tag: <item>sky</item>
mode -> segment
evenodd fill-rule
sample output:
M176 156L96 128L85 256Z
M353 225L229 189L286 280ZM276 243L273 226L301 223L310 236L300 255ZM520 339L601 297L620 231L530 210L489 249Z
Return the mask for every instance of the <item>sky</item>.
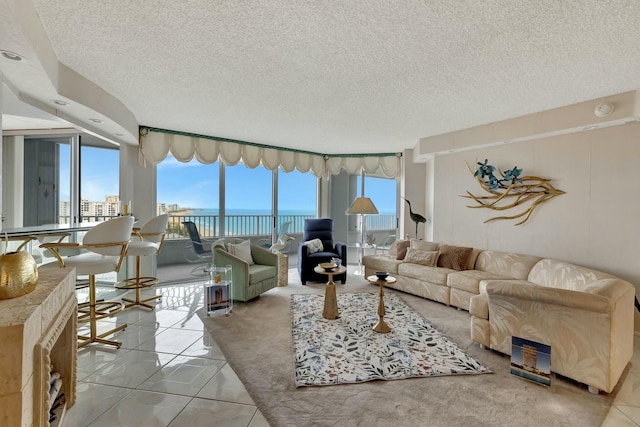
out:
M219 192L219 163L204 165L195 160L188 163L180 162L169 156L157 166L157 199L158 203L177 204L181 207L212 209L218 208ZM250 169L240 164L232 167L226 167L226 209L258 210L270 209L272 172L261 167ZM104 201L106 195L119 195L118 173L119 151L84 147L82 154L81 183L82 198L92 201ZM316 211L316 178L310 173L302 173L298 171L287 173L280 170L278 178L279 183L278 202L279 209L283 211ZM366 177L365 182L365 195L371 198L380 212L391 214L395 213L396 182L394 180ZM69 200L69 161L68 146L61 145L61 200Z

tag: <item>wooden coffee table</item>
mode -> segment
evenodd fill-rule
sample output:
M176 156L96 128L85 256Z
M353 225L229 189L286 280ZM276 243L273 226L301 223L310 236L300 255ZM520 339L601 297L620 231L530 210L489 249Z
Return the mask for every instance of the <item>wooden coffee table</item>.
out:
M323 315L324 319L333 320L339 317L337 304L336 287L333 281L333 275L346 273L347 269L343 266L337 267L328 271L318 266L314 267L314 272L328 276L328 281L325 288L325 297Z
M380 298L379 302L378 311L379 320L373 328L374 331L380 333L387 333L391 331L391 329L384 321L385 310L384 305L384 289L383 285L387 283L396 283L396 277L388 276L384 279L379 279L377 276L373 275L366 278L372 284L380 286Z

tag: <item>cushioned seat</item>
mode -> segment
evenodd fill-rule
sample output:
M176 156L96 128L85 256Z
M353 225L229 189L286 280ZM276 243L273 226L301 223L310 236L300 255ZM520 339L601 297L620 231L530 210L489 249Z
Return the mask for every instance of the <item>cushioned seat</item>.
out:
M447 276L451 273L456 271L456 270L440 267L432 267L409 263L402 263L398 265L398 274L411 278L421 279L440 286L446 286L447 282Z
M464 271L457 271L449 274L447 281L449 287L477 294L479 293L480 286L480 282L484 280L495 279L511 279L512 277L484 271L474 270L466 270Z
M87 232L83 239L82 244L57 242L41 244L41 248L49 250L56 257L57 261L46 264L40 268L61 268L68 267L75 268L76 276L89 276L89 301L80 305L78 322L89 322L89 335L78 335L79 343L78 348L92 343L98 343L120 347L121 343L114 340L108 340L103 338L125 329L127 325L123 324L109 330L98 333L97 326L97 321L112 316L123 310L122 302L96 301L96 275L120 270L132 233L134 218L129 216L115 218L97 225ZM66 257L61 256L60 250L71 249L88 251L74 256Z
M320 218L318 219L306 219L304 224L303 235L303 240L298 249L298 270L302 284L306 285L306 281L327 282L327 276L315 272L314 269L318 264L331 261L332 258L340 258L343 266L347 266L347 249L345 244L341 242L334 242L333 231L333 220L330 218ZM338 275L334 275L332 280L337 281L339 280L342 284L346 283L347 273ZM315 245L309 242L317 242L319 250L314 252Z
M278 268L278 256L269 250L253 244L247 240L236 238L224 238L216 241L212 244L214 265L220 268L231 264L232 270L232 299L236 301L248 301L277 286Z
M386 271L393 275L398 272L398 267L402 262L402 260L398 260L390 258L390 257L374 255L365 255L363 258L363 265L365 265L368 270L377 271Z
M271 280L277 274L276 267L272 266L260 265L256 264L249 266L249 286L254 285L267 280Z

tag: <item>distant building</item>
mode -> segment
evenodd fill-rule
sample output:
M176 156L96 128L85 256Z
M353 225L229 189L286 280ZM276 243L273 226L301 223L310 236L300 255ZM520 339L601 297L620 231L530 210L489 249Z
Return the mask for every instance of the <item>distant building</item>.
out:
M99 221L118 216L122 214L122 205L118 195L107 195L104 201L90 201L87 199L81 199L81 213L83 221L88 222ZM61 201L59 204L59 224L66 224L70 223L69 219L70 215L70 203L67 201ZM175 204L166 205L166 203L156 203L156 215L159 215L174 211L180 211L179 205Z

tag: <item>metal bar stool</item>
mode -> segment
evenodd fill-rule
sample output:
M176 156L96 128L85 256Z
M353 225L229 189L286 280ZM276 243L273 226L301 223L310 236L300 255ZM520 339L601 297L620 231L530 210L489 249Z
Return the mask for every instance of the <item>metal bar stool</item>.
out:
M39 246L50 250L58 261L46 264L40 268L70 267L75 268L77 276L89 276L89 303L84 312L79 314L78 322L88 322L90 326L90 332L88 336L78 334L79 348L94 342L107 345L112 345L119 349L121 343L117 341L104 339L106 336L114 334L126 328L126 323L102 333L97 334L97 321L121 312L124 307L120 301L96 301L96 286L95 275L114 271L118 272L122 264L132 232L134 219L129 216L123 216L99 224L87 232L83 239L82 244L65 242L57 243L46 243ZM73 248L87 250L75 256L63 257L59 251Z
M134 236L127 249L127 256L136 256L136 276L122 280L114 286L118 289L130 290L135 289L135 300L124 298L121 299L127 303L124 308L136 306L147 308L152 310L156 307L147 302L159 299L163 295L158 295L145 299L141 300L141 290L145 288L149 288L158 284L158 277L146 276L141 278L141 256L153 255L159 253L163 243L167 228L169 216L166 213L155 217L146 222L139 230L134 230Z

